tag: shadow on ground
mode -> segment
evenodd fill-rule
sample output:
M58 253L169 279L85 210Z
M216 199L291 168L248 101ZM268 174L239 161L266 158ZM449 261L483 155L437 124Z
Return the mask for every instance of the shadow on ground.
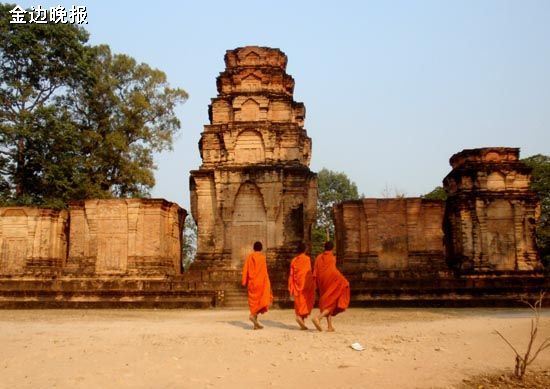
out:
M247 322L239 321L220 321L220 323L226 323L243 329L252 330L253 328L252 324Z
M299 326L290 325L280 322L272 320L260 320L260 324L265 327L278 328L289 330L299 330ZM238 321L235 320L231 321L220 321L220 323L225 323L244 329L248 330L252 330L253 328L252 324L248 322L242 321Z
M263 321L259 322L267 327L272 327L290 330L299 330L299 327L296 325L290 325L276 321L270 320L261 320Z

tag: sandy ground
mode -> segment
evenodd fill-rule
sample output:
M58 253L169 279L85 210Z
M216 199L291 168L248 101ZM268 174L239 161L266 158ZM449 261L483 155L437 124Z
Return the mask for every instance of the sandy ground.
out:
M247 311L229 310L74 310L0 311L0 388L248 388L446 388L459 384L463 378L481 373L510 369L513 364L513 355L506 344L492 332L497 328L523 349L527 342L529 327L529 311L516 309L439 309L352 309L335 318L336 333L297 330L291 309L270 311L262 317L265 330L253 331L247 319ZM550 371L550 350L540 355L532 368ZM550 311L545 311L541 320L540 337L550 336ZM367 348L361 352L350 349L350 343L359 342Z

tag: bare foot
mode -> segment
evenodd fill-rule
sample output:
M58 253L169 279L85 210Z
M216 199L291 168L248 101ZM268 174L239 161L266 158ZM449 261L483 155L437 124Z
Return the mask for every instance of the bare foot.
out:
M306 330L308 329L304 322L302 318L297 316L296 319L296 321L299 325L301 330Z
M329 315L326 317L327 321L327 331L330 332L334 332L335 330L332 324L332 318L329 313Z
M253 323L254 327L253 329L256 330L263 329L263 326L259 324L258 319L257 321L257 316L251 315L249 316L249 320Z
M321 327L319 319L316 317L311 319L313 320L312 321L318 331L322 331L322 327Z

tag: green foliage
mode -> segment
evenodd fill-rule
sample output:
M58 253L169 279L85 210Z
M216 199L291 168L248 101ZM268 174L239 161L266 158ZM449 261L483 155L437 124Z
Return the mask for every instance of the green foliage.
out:
M0 181L1 199L5 201L26 204L40 203L34 192L48 179L41 170L34 170L44 162L43 158L48 152L40 148L44 135L40 133L52 120L55 109L55 99L73 86L87 78L88 61L86 43L88 36L87 32L79 27L68 24L28 24L20 25L8 23L11 19L9 12L15 5L0 4Z
M439 186L438 186L430 192L422 196L421 197L425 199L432 200L446 200L447 198L447 194L443 187Z
M174 113L174 109L177 104L186 100L187 94L181 89L173 89L169 87L164 73L145 64L139 64L132 58L125 55L112 54L108 46L103 45L90 49L93 62L91 69L92 78L90 83L80 85L65 101L77 126L82 133L83 140L81 148L88 157L84 162L83 169L88 181L87 186L89 193L105 194L122 197L136 197L147 196L150 188L154 186L154 168L153 153L171 148L173 136L181 125Z
M7 203L63 207L69 199L147 196L154 183L154 168L153 153L171 148L173 136L181 125L174 112L176 105L186 100L187 94L181 89L173 89L168 85L165 74L122 54L112 54L108 46L89 47L86 43L89 35L82 28L67 24L10 24L9 11L14 5L0 5L0 202Z
M326 231L315 224L312 229L312 248L311 253L313 257L323 252L324 248L324 244L326 241Z
M547 270L550 266L550 156L538 154L521 160L532 169L532 174L531 189L536 192L541 202L541 213L536 232L537 238L537 243L541 258Z
M332 209L334 205L342 201L358 199L359 196L356 184L349 179L345 173L341 172L335 172L324 168L319 171L317 176L318 184L317 219L312 231L312 253L316 254L323 251L323 246L325 241L334 239L334 226L332 214Z

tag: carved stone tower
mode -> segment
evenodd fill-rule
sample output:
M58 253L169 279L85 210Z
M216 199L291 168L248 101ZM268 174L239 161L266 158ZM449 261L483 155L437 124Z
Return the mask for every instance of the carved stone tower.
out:
M537 253L535 239L535 226L538 215L538 198L529 188L531 177L531 169L519 161L519 148L492 147L468 150L464 150L452 156L450 160L452 170L443 181L448 195L445 220L447 259L455 269L468 272L517 271L531 271L539 269L541 265Z
M218 97L213 98L209 110L210 124L205 125L199 144L202 161L200 168L191 172L190 182L192 215L198 226L197 261L205 261L228 268L239 269L255 241L261 241L269 261L288 259L293 255L296 243L300 241L310 242L311 226L315 218L317 193L316 175L310 171L311 141L304 128L305 106L293 100L294 79L285 72L287 61L286 55L278 49L249 46L227 51L225 57L226 68L217 78Z

